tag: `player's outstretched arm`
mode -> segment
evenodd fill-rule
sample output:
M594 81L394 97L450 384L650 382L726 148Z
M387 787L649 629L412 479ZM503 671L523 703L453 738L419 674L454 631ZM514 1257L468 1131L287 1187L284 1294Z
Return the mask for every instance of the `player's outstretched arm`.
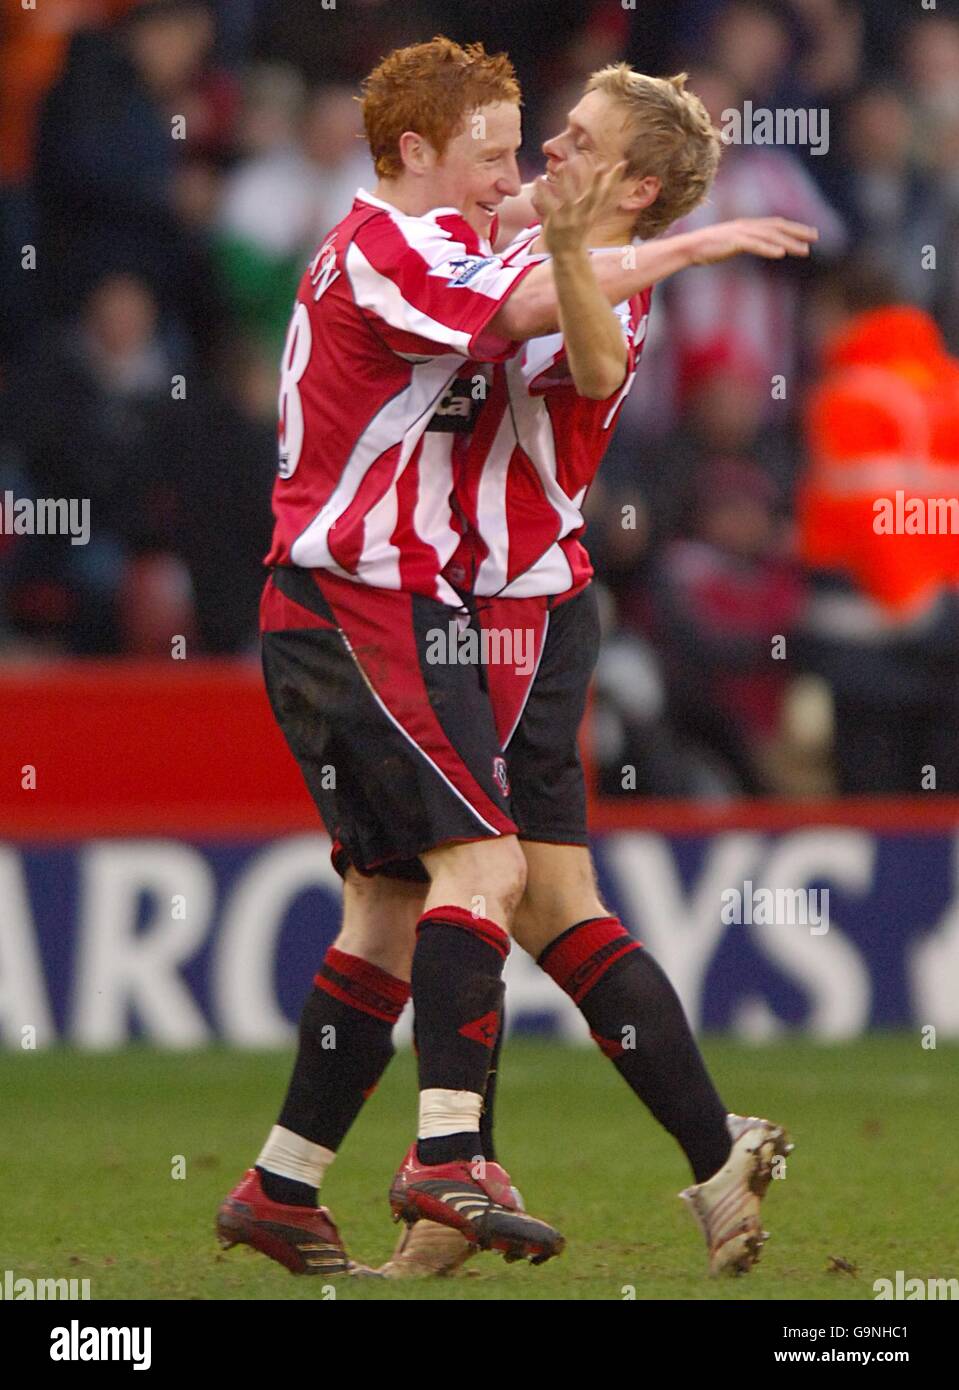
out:
M815 228L783 218L740 219L642 244L591 253L591 266L608 304L616 304L690 266L715 264L745 253L775 260L789 256L806 257L819 234ZM559 324L558 298L551 264L545 263L532 269L491 321L491 329L504 336L521 340L557 331Z
M621 387L627 371L628 353L622 325L608 302L594 274L588 249L588 235L608 203L617 196L624 163L611 170L596 170L587 188L577 184L567 168L561 171L552 182L537 179L532 203L542 222L544 242L551 255L560 329L563 335L566 359L577 393L590 399L605 400Z

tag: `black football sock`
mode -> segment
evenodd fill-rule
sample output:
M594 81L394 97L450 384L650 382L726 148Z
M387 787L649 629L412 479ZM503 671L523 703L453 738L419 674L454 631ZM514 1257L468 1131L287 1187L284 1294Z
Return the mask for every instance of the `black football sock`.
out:
M435 1093L430 1099L435 1112L447 1112L439 1123L455 1124L461 1101L472 1114L457 1131L418 1135L417 1155L426 1165L470 1160L481 1155L479 1120L493 1050L498 1034L504 987L501 976L509 945L508 935L491 920L476 917L461 908L448 906L432 909L420 919L412 970L412 995L415 1009L420 1091Z
M483 1105L480 1120L480 1152L485 1159L492 1163L497 1162L494 1138L494 1122L497 1085L500 1067L500 1060L505 1029L505 1010L501 1007L499 1030L492 1052Z
M316 1206L318 1189L312 1185L284 1177L257 1165L263 1191L270 1200L284 1205L299 1206Z
M366 1100L374 1090L394 1052L392 1030L409 995L409 985L363 959L330 947L314 982L314 989L302 1011L299 1032L299 1046L291 1080L278 1125L335 1153ZM297 1205L315 1205L317 1188L257 1165L265 1194L276 1202Z
M576 924L556 938L539 957L539 964L568 993L587 1019L594 1039L632 1089L684 1150L697 1182L705 1181L725 1163L732 1145L726 1125L726 1111L711 1081L675 990L655 960L634 940L615 917L592 919Z
M479 1124L479 1144L475 1154L492 1163L497 1162L494 1138L495 1104L497 1082L500 1066L500 1058L505 1029L505 1009L501 1008L499 1029L491 1055L491 1061ZM418 1057L418 1043L414 1018L413 1039L414 1051Z

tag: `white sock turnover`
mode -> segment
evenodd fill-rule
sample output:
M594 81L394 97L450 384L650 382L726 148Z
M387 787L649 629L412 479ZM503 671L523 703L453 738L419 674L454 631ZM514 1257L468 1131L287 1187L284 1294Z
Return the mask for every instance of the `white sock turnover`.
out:
M321 1186L324 1175L336 1156L334 1151L310 1141L279 1125L274 1125L255 1164L277 1175L317 1188Z
M467 1132L478 1132L483 1100L483 1096L477 1093L436 1088L420 1091L418 1139L426 1139Z

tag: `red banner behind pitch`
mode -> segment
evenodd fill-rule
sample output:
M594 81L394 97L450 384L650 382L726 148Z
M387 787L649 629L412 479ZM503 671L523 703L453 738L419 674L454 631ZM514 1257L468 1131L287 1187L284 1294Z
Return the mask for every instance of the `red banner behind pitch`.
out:
M270 710L257 662L206 659L187 662L124 660L30 664L0 672L0 837L15 840L66 840L105 835L174 835L225 839L318 829L317 814ZM959 825L959 798L928 794L916 797L810 801L778 800L701 802L592 797L589 822L593 831L642 830L671 834L707 834L740 827L775 832L815 824L855 825L886 832L955 830Z

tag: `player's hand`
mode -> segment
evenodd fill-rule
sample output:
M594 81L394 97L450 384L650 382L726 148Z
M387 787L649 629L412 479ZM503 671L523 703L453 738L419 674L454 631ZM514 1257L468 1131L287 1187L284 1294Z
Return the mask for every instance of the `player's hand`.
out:
M708 265L718 263L742 254L751 254L770 259L781 259L787 256L808 257L812 243L818 240L818 230L808 225L777 217L739 219L711 226L693 234L695 238L692 265Z
M541 177L534 182L532 198L533 205L542 222L544 240L548 251L553 255L587 248L592 229L614 210L621 196L625 161L612 166L581 164L578 173L568 164L561 167L552 179Z

